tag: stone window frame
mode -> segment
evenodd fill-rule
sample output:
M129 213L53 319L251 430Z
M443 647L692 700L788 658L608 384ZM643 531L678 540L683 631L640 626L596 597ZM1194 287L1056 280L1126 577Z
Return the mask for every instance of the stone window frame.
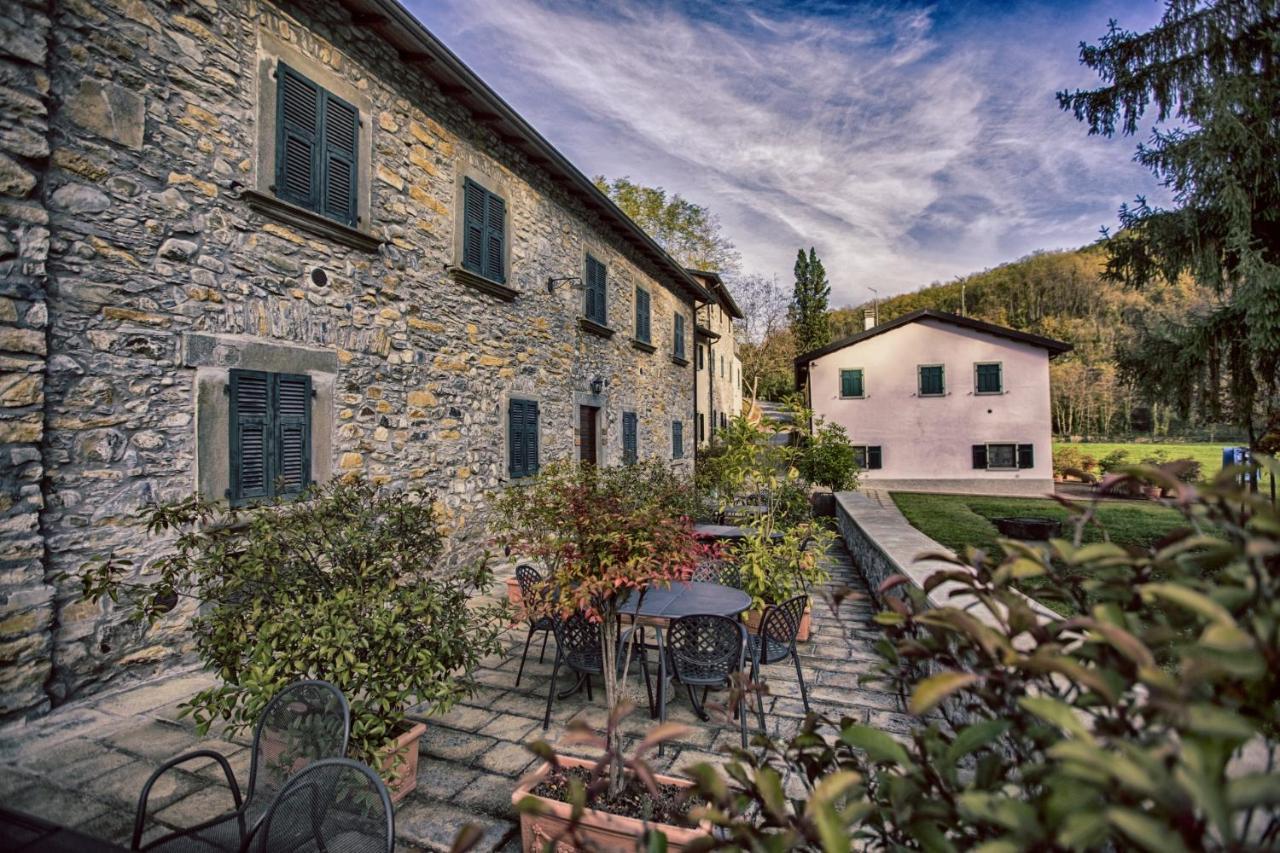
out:
M837 369L837 389L839 399L846 400L866 399L869 396L867 392L867 381L865 368L861 366L846 366ZM843 374L850 371L856 371L860 372L861 376L862 393L858 395L845 395L844 392Z
M260 25L257 31L256 82L255 103L256 125L253 187L242 194L254 210L290 225L365 251L375 251L380 242L373 235L372 199L374 103L368 93L360 89L339 72L314 59ZM359 114L356 179L357 225L352 227L279 199L273 190L276 168L278 85L276 70L281 61L313 82L354 106Z
M212 500L226 500L230 487L230 370L236 369L309 375L312 384L311 467L311 484L322 484L332 477L336 410L335 392L338 370L337 350L244 335L188 332L182 335L182 367L195 369L192 387L195 413L195 447L193 476L196 492Z
M513 181L479 163L459 160L454 171L451 253L446 272L459 283L506 302L514 301L521 292L515 285L517 278L513 265L513 248L515 209L515 198ZM464 213L464 188L468 179L504 201L506 214L503 226L503 267L506 282L498 282L464 268L463 257L465 232Z
M973 368L974 396L999 396L1006 393L1005 384L1005 376L1002 361L996 360L994 361L986 361L974 362ZM995 391L983 391L979 389L979 370L981 367L994 365L999 368L999 389Z

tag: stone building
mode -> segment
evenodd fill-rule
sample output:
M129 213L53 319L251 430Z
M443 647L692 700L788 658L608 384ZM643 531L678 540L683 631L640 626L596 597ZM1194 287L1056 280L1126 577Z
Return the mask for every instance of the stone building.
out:
M474 553L484 535L485 496L556 458L659 457L693 465L695 305L712 297L394 0L14 0L0 8L0 269L0 472L4 554L0 555L0 719L31 715L122 677L171 666L184 647L181 613L143 630L107 607L79 602L77 575L86 561L110 552L134 560L143 578L156 551L132 518L140 504L193 492L245 501L355 472L387 484L432 488L453 531L453 554Z
M719 274L705 271L688 270L711 294L713 298L697 307L697 349L695 354L698 444L710 441L716 431L727 425L728 420L742 412L742 384L741 361L737 353L734 331L734 321L743 319L742 313Z

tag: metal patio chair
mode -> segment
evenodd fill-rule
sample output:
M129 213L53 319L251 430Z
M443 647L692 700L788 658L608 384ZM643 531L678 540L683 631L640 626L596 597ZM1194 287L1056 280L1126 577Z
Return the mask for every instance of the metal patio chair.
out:
M536 633L540 632L544 633L539 659L539 663L544 663L547 640L554 632L554 620L552 616L529 617L529 629L515 684L517 688L521 681L531 641ZM539 572L527 563L516 566L515 574L521 591L522 600L527 609L539 594L538 588L543 580Z
M666 672L673 680L685 686L695 712L705 722L709 717L703 706L709 688L732 687L732 676L746 669L747 632L742 624L726 616L704 614L679 617L671 622L665 641ZM738 696L733 715L739 722L743 749L747 746L744 696ZM666 679L659 678L659 719L666 720ZM693 693L696 687L702 687L701 701Z
M740 570L736 564L724 559L713 558L700 562L693 570L690 580L694 582L707 582L740 589L742 585Z
M811 710L796 647L796 640L808 601L808 595L799 595L777 605L769 605L762 616L758 633L749 637L751 664L751 675L753 682L759 680L761 666L783 662L790 658L794 664L806 714ZM764 710L761 692L756 692L758 711L763 729Z
M144 784L138 803L131 846L131 850L194 851L240 851L251 840L269 804L295 774L316 761L344 756L350 732L350 714L347 701L339 689L325 681L310 680L292 683L270 700L255 726L248 786L243 797L227 759L212 749L200 749L168 760ZM235 810L188 828L169 833L143 846L141 841L146 821L147 801L154 784L163 774L184 763L196 759L213 759L222 769L235 806Z
M588 620L580 611L564 619L556 618L554 622L557 650L549 687L543 728L545 732L549 726L552 705L554 698L563 698L578 689L585 687L588 699L592 700L591 676L604 674L603 657L600 636L602 624ZM654 700L645 647L642 635L631 645L633 661L638 662L644 678L651 716L654 711ZM557 677L563 665L579 676L579 684L559 697L556 690ZM617 666L620 675L624 664L621 653L626 638L619 636L613 641L618 645Z
M281 851L324 851L328 853L392 853L394 842L394 812L386 785L372 769L357 761L340 758L317 761L292 776L267 809L260 827L247 849L259 853L277 853Z

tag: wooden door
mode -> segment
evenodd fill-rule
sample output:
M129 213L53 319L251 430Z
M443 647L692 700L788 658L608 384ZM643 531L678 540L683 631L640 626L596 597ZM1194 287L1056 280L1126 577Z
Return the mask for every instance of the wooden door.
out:
M580 411L578 440L579 444L579 456L580 462L589 463L593 465L597 464L597 425L599 408L584 405L579 407Z

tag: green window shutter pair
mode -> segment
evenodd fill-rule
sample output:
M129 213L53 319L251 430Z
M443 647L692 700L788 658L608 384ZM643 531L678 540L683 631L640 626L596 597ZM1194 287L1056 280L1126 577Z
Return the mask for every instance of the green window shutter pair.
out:
M972 446L972 461L974 469L982 469L997 468L1002 470L1011 469L1026 469L1034 467L1034 446L1030 444L977 444Z
M683 446L683 423L680 421L673 421L672 426L672 454L674 459L678 459L682 458L684 453Z
M975 381L977 394L995 394L1002 393L1002 365L998 363L982 363L976 365L975 370L976 376Z
M586 259L585 282L585 307L584 311L586 318L602 325L606 325L607 311L607 269L605 265L589 254Z
M305 375L266 373L260 371L232 370L230 374L230 500L237 504L255 500L300 495L310 484L311 459L312 387L310 377Z
M637 287L636 294L635 336L637 340L647 343L651 341L650 324L650 295L647 290Z
M509 473L512 479L534 475L538 472L539 412L537 401L511 399L509 403L508 441L509 447Z
M623 463L628 465L636 463L638 459L638 429L637 416L635 412L624 412L622 416Z
M673 351L676 356L680 358L685 358L685 317L677 312L674 316L674 343Z
M312 82L283 63L277 65L277 131L275 192L281 199L350 226L355 226L358 220L357 205L359 114L355 107Z
M864 396L863 372L862 369L848 369L840 371L841 389L841 397L860 397Z
M462 267L467 270L495 282L505 283L505 202L503 198L489 191L467 177L463 187L463 238Z
M919 376L918 391L920 396L942 396L945 392L945 386L944 367L940 365L918 367Z

